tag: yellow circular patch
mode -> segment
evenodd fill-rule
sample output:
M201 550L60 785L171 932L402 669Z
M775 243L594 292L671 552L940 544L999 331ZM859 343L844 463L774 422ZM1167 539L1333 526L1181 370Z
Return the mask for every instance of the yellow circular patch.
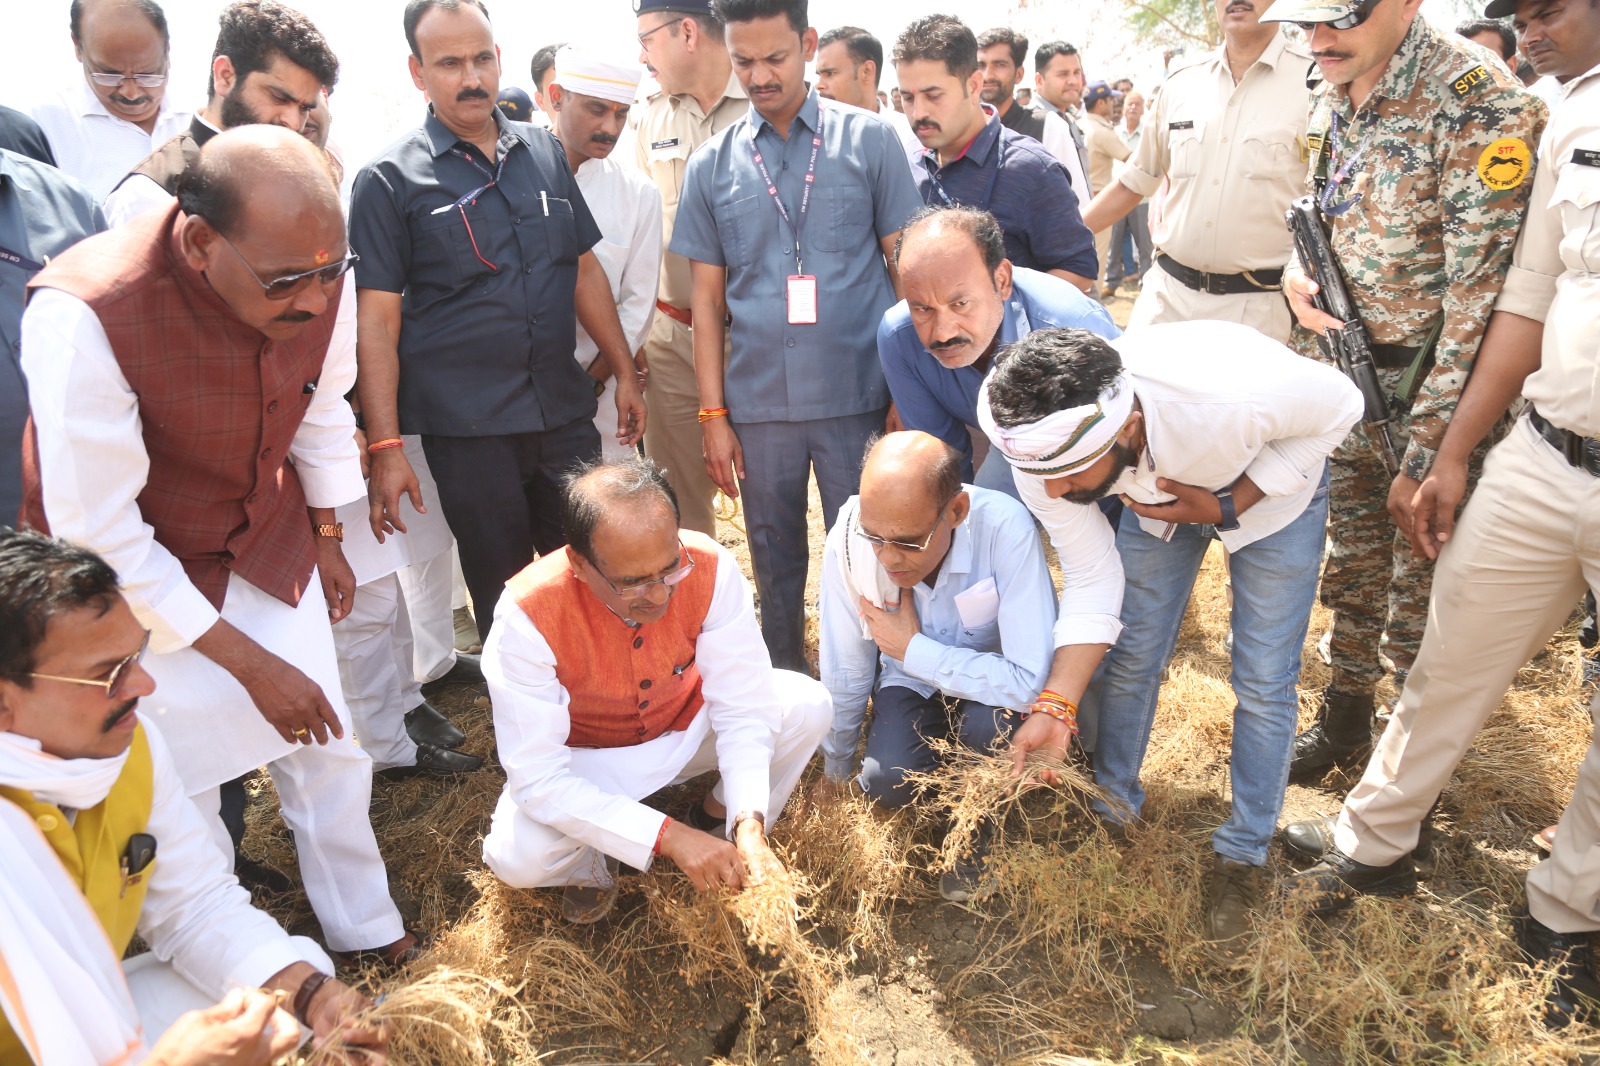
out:
M1482 181L1492 189L1499 191L1514 189L1522 183L1531 168L1532 154L1526 143L1518 138L1503 138L1492 143L1481 153L1477 166L1478 173Z

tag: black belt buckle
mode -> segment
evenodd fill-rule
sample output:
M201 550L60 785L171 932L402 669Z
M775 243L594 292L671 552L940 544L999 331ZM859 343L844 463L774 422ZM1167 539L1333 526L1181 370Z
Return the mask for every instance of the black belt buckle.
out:
M1600 477L1600 439L1585 437L1569 432L1566 442L1566 457L1571 465L1593 476Z

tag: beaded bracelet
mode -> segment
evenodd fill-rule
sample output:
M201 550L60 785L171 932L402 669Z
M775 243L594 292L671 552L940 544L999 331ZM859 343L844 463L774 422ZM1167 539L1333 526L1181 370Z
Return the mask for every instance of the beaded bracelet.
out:
M729 409L724 407L709 409L700 409L697 416L699 424L703 424L716 419L728 417Z
M375 454L380 451L394 448L403 447L404 441L400 438L390 438L370 444L367 449L369 454Z

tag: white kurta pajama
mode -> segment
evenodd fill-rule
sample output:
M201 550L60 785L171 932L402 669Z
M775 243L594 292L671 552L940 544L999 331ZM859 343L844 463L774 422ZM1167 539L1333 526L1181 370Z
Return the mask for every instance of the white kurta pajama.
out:
M728 831L737 813L759 812L771 827L832 722L831 701L821 684L804 675L773 669L756 621L750 589L731 554L721 548L711 603L695 650L705 704L686 728L628 748L568 748L570 695L556 678L554 656L547 641L509 592L501 598L482 660L494 708L498 755L508 777L483 846L486 865L505 883L523 888L606 882L605 855L641 870L648 868L665 816L639 801L662 788L719 769L722 775L713 795L728 808Z
M653 321L661 260L662 228L662 204L660 192L645 174L617 163L615 150L609 158L586 160L576 171L576 180L602 234L602 240L592 249L606 273L630 353L636 353L643 347ZM627 457L633 450L617 441L616 380L608 380L599 398L595 424L601 436L603 458ZM580 323L577 328L575 358L586 370L598 357L598 348Z
M152 763L153 799L147 830L159 843L136 931L151 950L119 964L96 915L32 819L17 806L0 800L0 960L0 970L11 978L0 982L0 1004L14 1031L31 1035L44 1066L87 1066L140 1061L179 1015L216 1004L233 987L254 988L298 961L332 974L331 960L312 940L289 935L263 912L255 909L231 872L229 856L217 848L197 807L185 796L159 727L143 718ZM41 800L66 806L66 799L4 768L18 761L0 753L0 785L26 788ZM0 734L0 748L37 744L13 734Z
M149 470L136 397L117 363L102 325L88 304L59 290L36 291L22 320L23 360L37 436L45 512L53 534L94 549L117 571L129 606L153 635L144 665L159 686L142 708L163 730L188 794L196 799L223 850L232 850L217 805L216 787L266 764L272 773L286 822L294 832L306 893L333 950L346 951L384 946L405 935L401 918L389 896L385 868L370 826L371 761L354 740L341 690L325 601L315 572L298 606L292 607L231 574L220 614L189 580L181 564L155 538L136 504ZM290 744L267 722L237 679L190 646L222 618L318 683L344 726L346 737L323 745ZM333 507L366 494L354 442L353 416L339 389L317 390L289 451L309 507ZM331 381L350 380L354 357L355 299L342 299L323 374Z

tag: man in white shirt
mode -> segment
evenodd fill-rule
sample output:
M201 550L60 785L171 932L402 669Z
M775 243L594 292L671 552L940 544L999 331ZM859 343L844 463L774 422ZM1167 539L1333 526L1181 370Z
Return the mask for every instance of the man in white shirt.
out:
M1028 714L1045 683L1054 650L1055 594L1034 522L1024 506L1002 493L962 484L962 453L928 433L907 431L886 435L871 449L863 467L860 494L846 502L827 539L822 572L820 674L834 705L834 725L823 743L826 778L839 785L850 779L878 805L890 809L905 807L915 798L906 773L932 771L938 764L927 740L942 736L981 753L991 750ZM980 889L990 827L986 823L970 851L941 877L940 894L953 902L964 902ZM875 714L858 774L856 754L869 697Z
M1223 951L1236 951L1245 939L1284 792L1299 705L1296 692L1301 650L1316 592L1327 514L1327 458L1362 414L1361 394L1338 370L1302 358L1246 326L1215 321L1144 327L1109 342L1083 330L1036 330L1009 349L979 393L979 417L989 437L1013 465L1022 499L1050 533L1062 558L1099 547L1110 531L1094 500L1118 492L1126 504L1115 538L1127 579L1118 638L1083 701L1087 718L1097 715L1096 780L1108 798L1095 804L1103 818L1120 825L1138 816L1144 797L1138 776L1157 706L1157 695L1197 573L1213 539L1228 548L1232 580L1234 717L1231 816L1215 833L1208 938Z
M183 788L159 729L137 710L156 688L140 661L151 637L118 590L116 575L99 556L62 541L0 529L0 855L0 1023L0 1062L52 1064L158 1062L166 1066L204 1066L218 1047L257 1048L258 1056L227 1061L267 1062L295 1049L304 1023L319 1047L351 1049L349 1061L382 1063L388 1036L383 1030L349 1024L348 1017L371 1004L332 976L333 962L311 939L292 936L252 905ZM148 950L123 959L136 933Z
M166 98L170 43L165 15L155 0L74 0L71 6L70 29L76 55L83 68L83 78L33 107L31 114L45 132L59 168L83 182L98 200L105 197L132 167L189 124L192 113L171 108Z
M617 313L643 384L646 372L642 349L651 329L660 270L662 231L662 197L646 174L610 158L627 121L643 70L637 65L608 62L570 45L558 50L547 96L554 130L603 237L593 250L608 279ZM593 340L579 322L576 335L575 359L596 379L598 410L595 419L604 458L624 457L634 450L616 440L616 383Z
M877 88L880 83L883 60L882 43L865 30L855 26L843 26L828 31L819 38L815 67L815 84L819 96L876 113L894 128L905 148L914 177L920 177L923 146L912 130L906 115L884 106Z
M579 924L601 920L614 903L619 862L643 870L658 856L672 860L701 891L762 879L779 866L765 842L765 827L778 817L832 719L828 693L809 676L773 669L755 617L752 594L732 553L707 536L680 528L676 498L662 471L648 459L635 457L593 465L567 483L561 504L566 547L543 557L507 583L483 654L494 712L498 753L508 779L484 842L484 860L497 877L516 888L563 886L562 914ZM722 778L680 823L640 802L661 788L716 770Z
M1087 205L1096 191L1088 179L1089 163L1087 146L1078 115L1086 82L1080 53L1073 44L1057 40L1040 45L1034 53L1035 83L1038 90L1035 110L1045 116L1043 144L1066 168L1080 204Z

